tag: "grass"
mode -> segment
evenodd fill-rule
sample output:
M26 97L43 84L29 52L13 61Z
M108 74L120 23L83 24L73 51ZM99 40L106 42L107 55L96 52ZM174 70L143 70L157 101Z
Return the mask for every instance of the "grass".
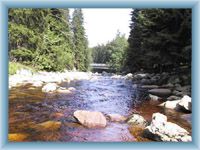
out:
M26 66L22 64L15 62L9 62L9 75L11 75L16 74L17 70L24 69L31 70L32 72L36 72L36 69L32 67L28 66Z

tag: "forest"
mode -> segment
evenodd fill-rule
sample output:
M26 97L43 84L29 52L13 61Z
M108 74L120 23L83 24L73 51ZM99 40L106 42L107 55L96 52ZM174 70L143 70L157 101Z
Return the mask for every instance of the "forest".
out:
M19 62L23 64L33 66L39 70L54 71L62 71L65 69L71 69L75 68L82 71L87 71L89 65L90 59L90 51L88 47L88 43L87 38L85 34L85 30L83 26L83 15L81 9L77 9L74 11L72 19L70 18L68 9L9 9L9 51L10 61Z
M23 64L33 66L39 70L54 71L62 71L65 69L71 69L75 68L81 71L88 71L90 62L99 63L104 63L109 64L110 67L117 72L134 72L144 70L152 72L172 71L169 69L176 69L181 67L179 66L187 66L190 70L191 66L191 9L133 9L131 15L130 34L128 39L118 31L112 41L106 44L98 45L92 48L88 48L88 42L84 27L84 17L81 9L75 9L72 18L70 18L69 9L9 9L9 56L11 62L19 62Z

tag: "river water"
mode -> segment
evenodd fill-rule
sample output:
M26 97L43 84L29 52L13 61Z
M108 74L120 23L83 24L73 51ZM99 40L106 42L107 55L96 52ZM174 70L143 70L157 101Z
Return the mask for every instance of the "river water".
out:
M131 127L125 123L109 122L105 128L99 129L88 129L77 123L73 116L73 112L77 110L82 110L99 111L106 114L116 113L127 117L133 113L139 113L146 119L150 121L151 117L154 112L160 112L167 115L169 120L178 124L191 132L191 125L188 120L182 117L183 114L171 111L167 111L155 106L161 102L144 101L144 92L140 89L134 87L131 81L120 78L121 79L115 79L110 76L95 75L94 74L90 80L84 80L74 81L70 83L61 82L60 86L65 87L73 87L77 90L69 94L53 93L43 93L40 88L34 88L29 85L12 88L9 94L9 133L24 134L27 136L19 141L65 141L72 142L76 141L81 142L95 141L100 142L122 142L145 141L149 141L148 139L142 138L141 131ZM61 123L61 128L54 130L53 127L49 130L41 128L36 130L34 126L47 121L57 121Z

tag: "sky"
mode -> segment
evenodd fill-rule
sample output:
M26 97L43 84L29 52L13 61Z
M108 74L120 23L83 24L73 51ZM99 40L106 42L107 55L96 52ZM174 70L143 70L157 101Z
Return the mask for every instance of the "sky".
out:
M128 38L130 30L129 27L131 18L130 14L132 10L133 9L126 9L128 8L121 9L111 8L113 9L99 8L89 8L85 9L82 9L83 14L84 18L84 25L87 37L88 37L89 45L90 48L99 44L104 44L108 42L113 40L118 30L122 33L124 33L126 37L127 38ZM73 9L70 9L70 13L72 13Z

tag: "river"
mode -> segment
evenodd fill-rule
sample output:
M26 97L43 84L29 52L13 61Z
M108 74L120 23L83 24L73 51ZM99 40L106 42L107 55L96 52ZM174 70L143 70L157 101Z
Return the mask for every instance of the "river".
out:
M9 95L9 133L16 133L25 134L28 136L20 141L59 141L72 142L76 141L81 142L95 141L100 142L122 142L145 141L149 141L148 139L142 138L142 136L138 130L130 127L127 123L108 122L107 126L105 128L97 129L88 129L77 123L73 116L73 112L77 110L82 110L99 111L106 114L116 113L127 117L133 113L139 113L146 119L150 121L151 117L154 112L161 112L167 115L169 120L178 124L190 131L191 129L191 124L181 117L182 114L171 111L167 111L157 106L158 102L144 100L144 91L134 86L130 80L126 80L122 78L117 79L110 76L104 76L100 74L98 75L93 75L90 80L85 80L73 81L69 83L65 82L61 83L60 86L65 87L73 87L77 90L69 94L53 93L43 93L41 88L34 88L29 85L22 86L11 89ZM61 127L57 130L49 130L43 129L35 130L34 126L47 121L56 121L61 123Z

